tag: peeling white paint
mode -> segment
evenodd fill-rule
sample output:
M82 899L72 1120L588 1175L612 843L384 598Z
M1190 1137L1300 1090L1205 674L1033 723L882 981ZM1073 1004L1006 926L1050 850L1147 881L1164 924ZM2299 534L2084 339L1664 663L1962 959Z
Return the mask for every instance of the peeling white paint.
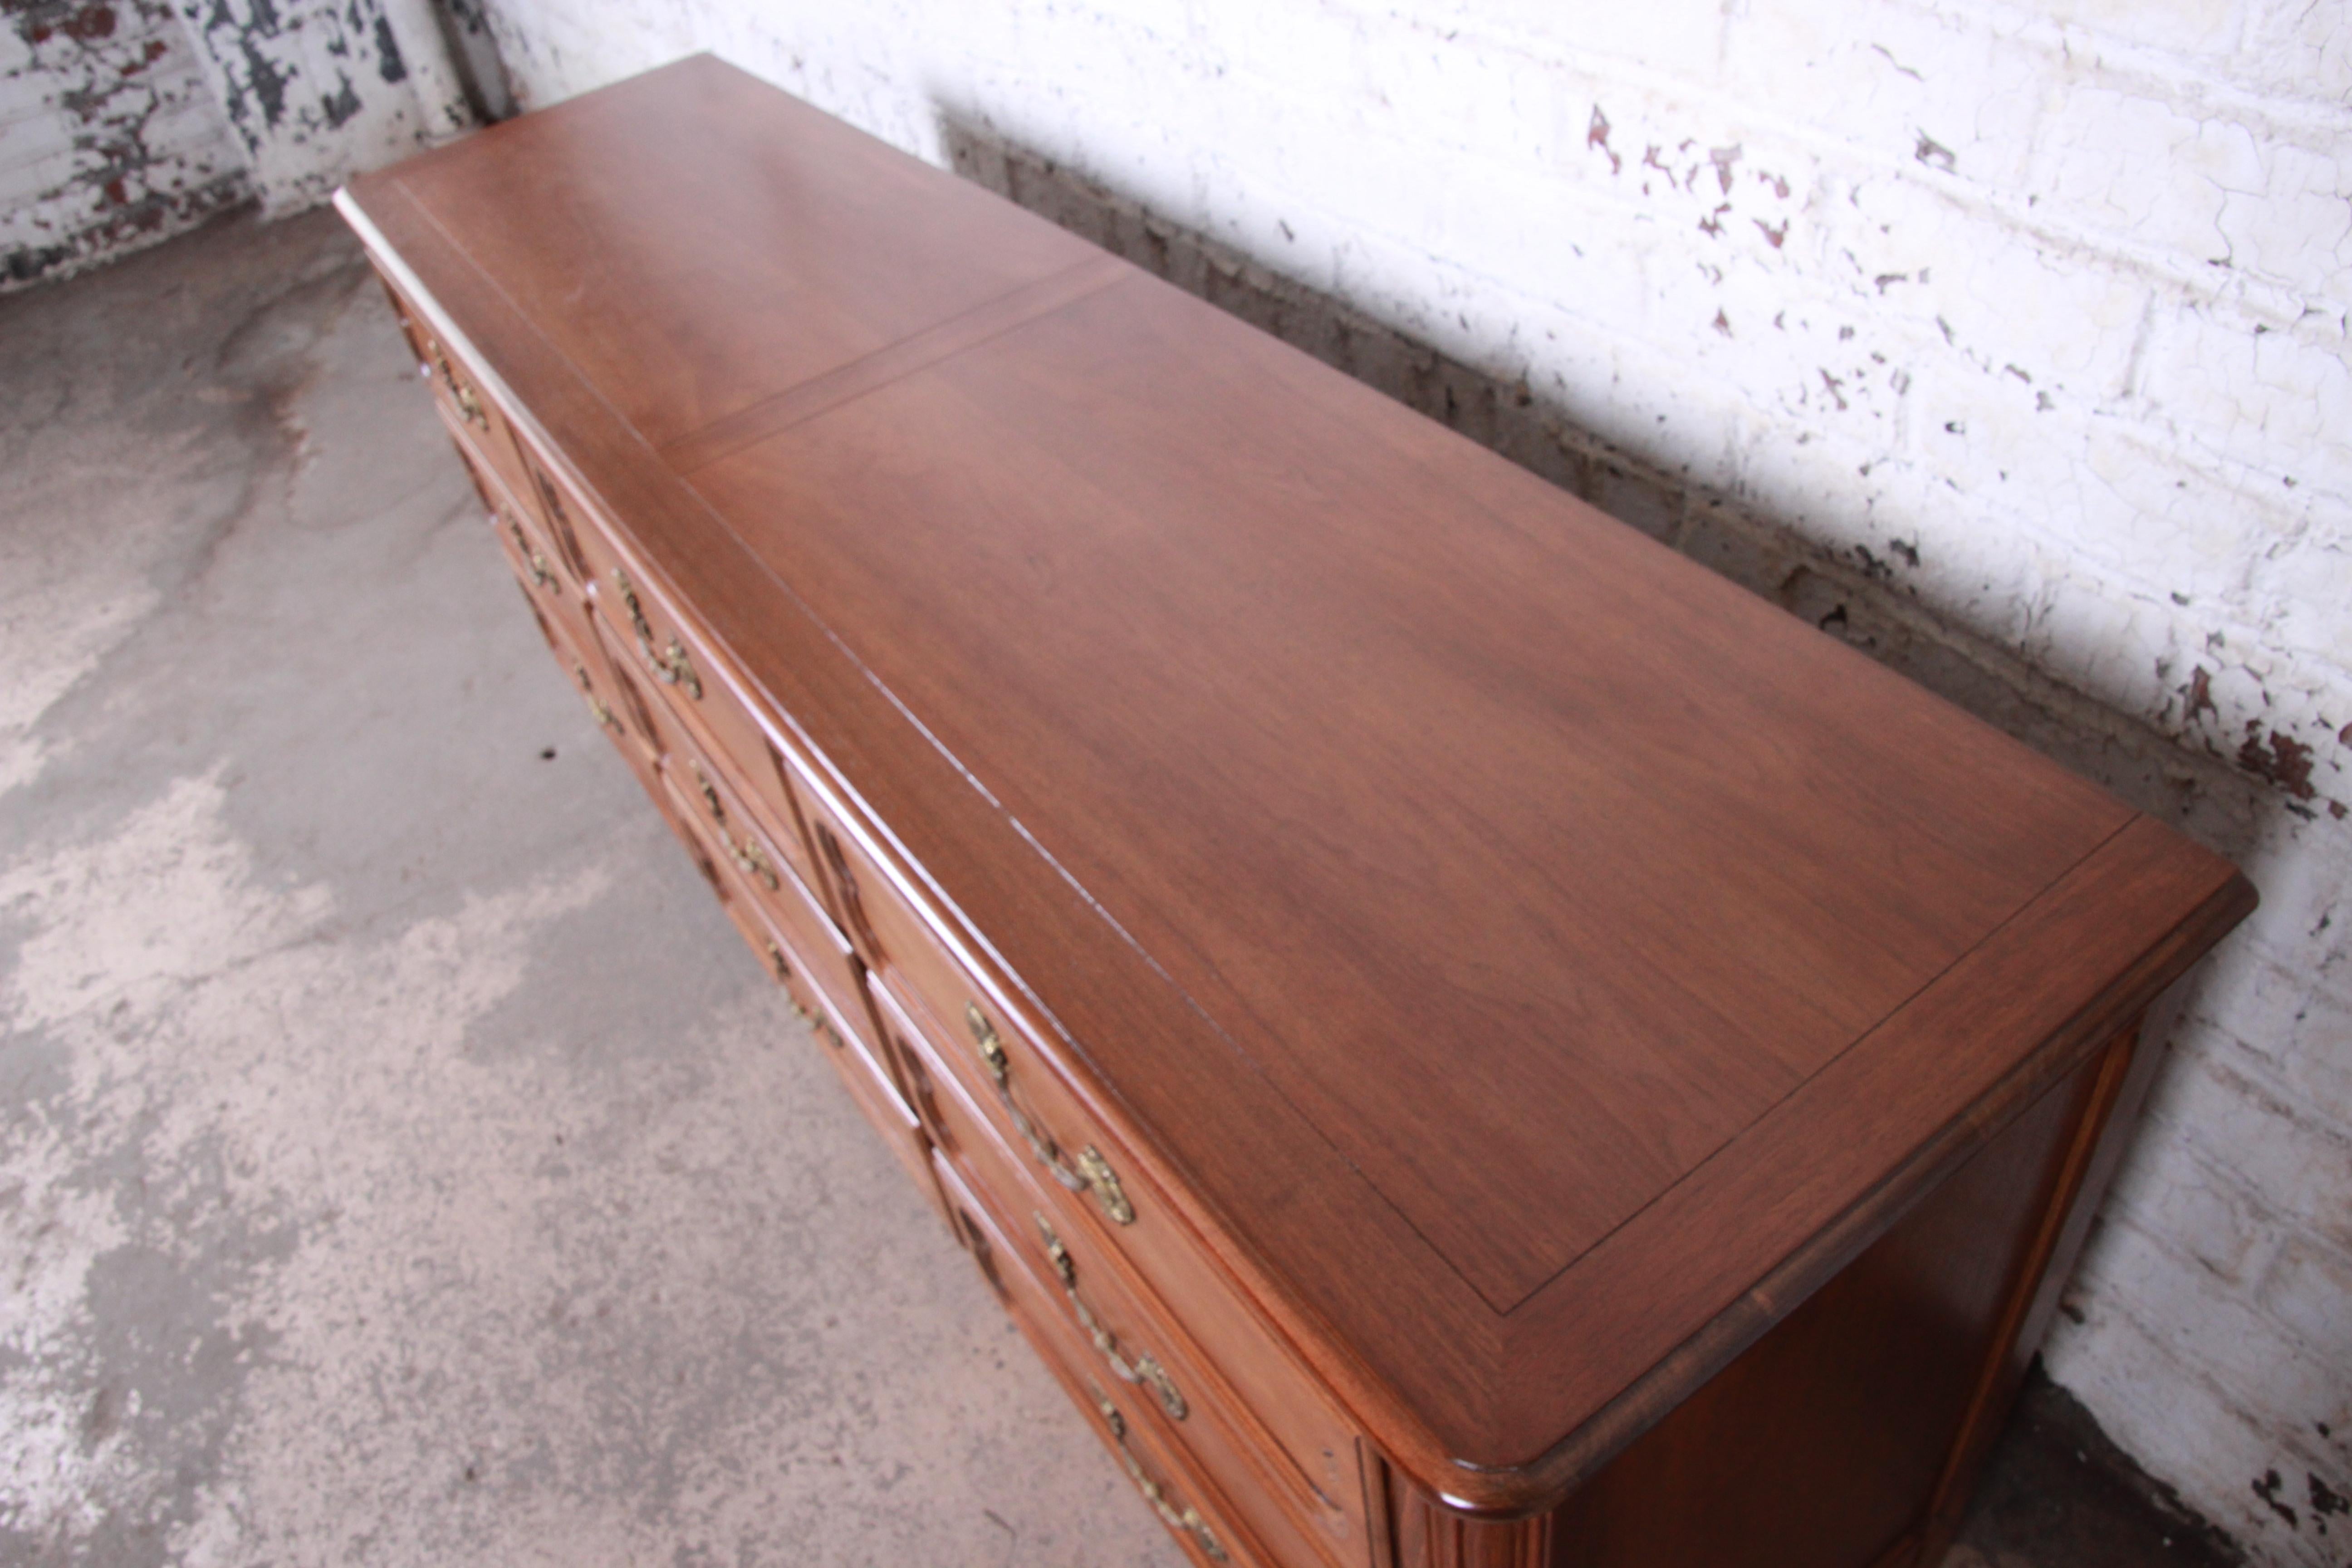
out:
M351 174L399 160L471 129L475 120L435 9L437 0L37 0L10 6L0 41L0 291L72 272L166 237L257 195L271 216L315 205Z
M275 216L315 205L352 174L396 161L472 128L472 114L428 0L181 0L180 11L212 87L246 153L265 211Z
M248 195L243 161L168 0L51 0L45 4L11 4L0 30L0 291L59 276L176 234Z

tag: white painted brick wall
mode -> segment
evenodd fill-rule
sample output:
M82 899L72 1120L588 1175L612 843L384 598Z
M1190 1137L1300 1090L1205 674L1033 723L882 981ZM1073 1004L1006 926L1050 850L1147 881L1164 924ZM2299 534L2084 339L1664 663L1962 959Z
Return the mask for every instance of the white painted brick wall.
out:
M469 128L474 121L431 0L11 0L0 40L0 290L69 272L178 232L225 207L257 195L267 214L278 216L320 203L352 173L397 161Z
M434 11L434 0L178 0L179 10L210 84L247 155L265 213L279 216L322 202L352 174L398 161L468 129L474 121Z
M0 291L59 276L176 233L247 195L244 162L202 79L199 63L164 0L37 0L9 6L0 31Z
M1564 6L1535 0L1001 0L782 8L739 0L488 0L509 73L528 107L707 47L917 154L960 168L1441 417L1876 655L2240 860L2266 902L2195 984L2146 1125L2075 1282L2048 1359L2123 1444L2268 1562L2341 1568L2352 1520L2314 1505L2352 1492L2352 22L2336 0L1824 0L1806 7L1719 0Z

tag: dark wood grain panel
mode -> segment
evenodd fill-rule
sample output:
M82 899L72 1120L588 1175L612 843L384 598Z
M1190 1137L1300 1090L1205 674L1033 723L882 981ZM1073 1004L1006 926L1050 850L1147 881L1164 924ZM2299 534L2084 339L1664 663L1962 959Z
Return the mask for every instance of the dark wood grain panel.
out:
M1587 1255L1513 1319L1509 1331L1525 1376L1485 1413L1479 1430L1489 1444L1521 1444L1516 1473L1562 1486L1591 1470L1810 1294L1925 1195L1963 1157L2147 1006L2253 905L2252 889L2225 863L2138 817L1860 1046L1807 1083L1744 1137ZM1578 1436L1545 1454L1536 1447L1562 1401L1599 1413ZM2105 917L2118 909L2176 910L2174 924L2153 941ZM1579 1356L1548 1363L1528 1352L1573 1338ZM1614 1390L1599 1385L1638 1367L1647 1371ZM1692 1321L1708 1327L1677 1342L1675 1334Z
M1264 418L1245 392L1286 349L1172 291L1141 281L1106 291L697 474L695 487L845 632L863 661L1092 894L1237 1036L1246 1020L1258 1065L1501 1311L1713 1152L2075 862L2125 820L2124 809L1996 733L1922 705L1915 689L1727 585L1682 584L1688 563L1567 502L1538 531L1512 527L1385 441L1384 403Z
M2049 1211L2074 1132L2096 1089L2105 1056L2094 1056L2042 1096L1897 1226L1571 1498L1558 1519L1558 1568L1714 1568L1727 1561L1777 1568L1874 1563L1916 1528L2001 1328L2003 1310L2041 1215Z
M626 419L657 447L1100 254L1043 221L936 172L706 56L484 131L465 144L402 165L402 182L520 310Z
M1107 256L1097 255L819 375L815 375L738 413L719 419L663 447L662 456L677 472L688 473L843 403L870 392L1123 279L1129 270Z

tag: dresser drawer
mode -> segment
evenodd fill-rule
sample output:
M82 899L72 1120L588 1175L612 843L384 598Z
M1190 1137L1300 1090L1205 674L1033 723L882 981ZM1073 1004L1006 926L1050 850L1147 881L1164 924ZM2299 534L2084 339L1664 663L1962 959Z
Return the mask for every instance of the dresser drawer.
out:
M797 877L839 946L847 947L814 890L816 873L772 752L763 751L764 769L775 781L774 789L764 796L743 786L741 767L732 765L711 744L707 728L691 723L684 704L649 679L629 650L630 633L614 625L604 606L593 607L587 618L618 693L625 727L649 760L681 773L681 787L717 836L714 849L769 892L775 892L782 877ZM844 1002L854 1012L862 1010L861 1001Z
M861 1037L863 1025L854 1025L823 993L795 992L795 1002L809 1018L814 1036L863 1114L878 1131L913 1183L937 1212L942 1210L942 1202L932 1168L929 1140L871 1046ZM781 946L772 935L762 945L772 973L791 989L793 982L785 977L785 965L793 963L788 950L782 965L776 961Z
M1030 1176L1019 1153L998 1136L961 1080L938 1064L931 1046L883 982L870 982L886 1047L899 1059L915 1107L932 1142L998 1212L1008 1246L1058 1300L1054 1315L1082 1348L1077 1357L1105 1387L1118 1393L1131 1417L1158 1425L1163 1440L1182 1448L1215 1488L1224 1513L1247 1522L1277 1562L1301 1566L1325 1561L1337 1568L1361 1568L1370 1561L1360 1513L1330 1507L1285 1458L1248 1401L1215 1371L1179 1321L1182 1314L1153 1302L1148 1287L1096 1235L1062 1220L1055 1192Z
M798 790L820 862L848 933L870 968L884 976L942 1069L959 1077L1009 1147L1077 1225L1090 1225L1135 1268L1154 1296L1180 1312L1232 1385L1248 1391L1251 1405L1310 1489L1343 1521L1327 1533L1361 1533L1362 1484L1354 1428L1328 1399L1150 1183L1118 1141L1087 1110L1036 1042L1038 1033L1003 995L982 984L917 913L908 892L893 881L814 780L802 780Z
M1056 1311L1054 1289L1009 1238L1013 1227L981 1198L954 1164L933 1152L933 1169L953 1229L1040 1355L1111 1449L1146 1501L1195 1562L1215 1568L1286 1568L1236 1526L1187 1457L1166 1444L1161 1429L1137 1415L1139 1402L1123 1384L1106 1384L1088 1364L1084 1342Z
M762 921L781 934L787 947L801 957L810 981L823 991L834 1016L851 1022L857 1034L869 1034L862 963L802 879L796 859L781 852L766 827L748 813L722 771L688 734L667 702L645 694L632 674L615 671L614 679L646 711L659 756L657 767L676 809L691 820L706 851L730 872L729 883L738 900L757 908Z
M636 666L625 655L606 621L592 603L584 617L608 683L616 700L613 709L621 721L619 732L633 761L648 769L658 769L664 757L677 751L684 730L668 708L652 696L633 672Z
M424 316L387 282L394 307L417 361L421 378L426 382L445 419L511 488L520 489L526 483L525 463L509 422L492 398L482 391L476 373L435 331Z
M488 506L488 521L527 594L583 626L588 605L576 578L550 545L533 515L517 502L502 482L485 479L480 468L476 468L477 483ZM458 448L472 468L477 457L461 438Z
M736 813L758 823L770 848L782 855L814 890L822 888L782 758L731 669L690 632L601 522L574 497L565 514L588 521L577 532L588 577L588 596L607 636L605 648L649 700L662 702L693 741L734 802ZM551 492L560 498L568 492L551 481Z
M581 542L584 531L581 515L551 475L551 471L544 459L537 455L529 440L517 433L512 446L522 475L515 483L515 492L541 526L583 589L593 579L593 570Z
M534 621L558 663L578 689L592 717L627 756L633 766L639 766L644 780L650 781L649 761L635 747L614 704L612 675L604 658L593 648L593 637L582 638L584 625L559 613L551 616L525 581L518 582Z
M820 863L851 939L927 1043L938 1070L956 1077L1021 1163L1074 1226L1088 1227L1132 1266L1152 1296L1181 1316L1212 1362L1247 1402L1318 1502L1318 1533L1345 1543L1364 1534L1362 1479L1355 1430L1243 1296L1113 1135L1088 1112L1055 1067L1022 1012L993 988L984 987L917 913L909 893L891 879L816 781L802 777L795 783Z
M828 982L838 1005L850 1013L862 1014L864 1004L857 974L863 965L809 888L807 879L814 874L796 832L787 836L774 832L764 815L751 812L726 767L688 741L671 750L665 765L700 813L701 826L713 837L721 858L734 866L755 898L776 908L790 930L814 923L809 938L839 960L828 965Z

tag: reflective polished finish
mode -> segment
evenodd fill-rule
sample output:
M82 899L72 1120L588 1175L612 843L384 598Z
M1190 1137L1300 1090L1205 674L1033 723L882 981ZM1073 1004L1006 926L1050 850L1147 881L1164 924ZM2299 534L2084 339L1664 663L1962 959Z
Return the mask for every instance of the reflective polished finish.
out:
M2168 989L2253 905L2234 868L2021 745L1485 450L1052 226L705 58L566 102L360 181L338 199L386 278L456 439L543 632L760 960L819 1026L842 1082L1195 1560L1337 1568L1898 1568L1936 1555L2054 1305L2158 1059ZM1153 1395L1111 1405L1102 1370Z

